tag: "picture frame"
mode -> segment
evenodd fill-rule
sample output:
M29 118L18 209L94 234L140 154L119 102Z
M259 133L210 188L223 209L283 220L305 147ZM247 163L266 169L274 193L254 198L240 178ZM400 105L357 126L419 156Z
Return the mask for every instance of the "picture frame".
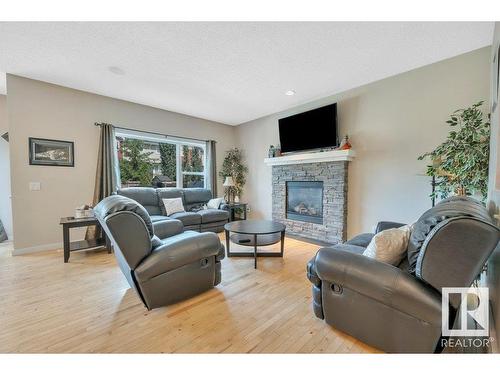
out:
M51 166L74 167L74 142L50 139L29 137L29 164L36 166Z

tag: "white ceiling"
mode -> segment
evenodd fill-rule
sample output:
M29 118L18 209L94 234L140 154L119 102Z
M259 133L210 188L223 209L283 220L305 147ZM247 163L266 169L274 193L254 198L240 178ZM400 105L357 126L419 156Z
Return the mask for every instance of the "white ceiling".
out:
M0 72L5 72L225 123L235 125L317 99L489 45L492 41L493 22L381 23L357 22L305 22L283 23L241 22L221 23L217 22L189 23L176 22L154 23L16 23L0 22ZM111 66L118 67L124 74L114 74L107 69ZM0 92L5 94L5 74L0 81ZM297 91L295 96L283 95L289 88Z

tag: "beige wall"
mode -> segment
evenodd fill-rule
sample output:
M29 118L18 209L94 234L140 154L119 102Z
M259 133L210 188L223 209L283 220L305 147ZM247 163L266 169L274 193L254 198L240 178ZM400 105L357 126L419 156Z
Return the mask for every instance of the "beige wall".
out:
M94 122L106 122L124 127L201 139L213 139L217 141L217 163L220 169L225 151L234 145L234 127L137 104L114 99L7 74L7 88L9 94L7 100L11 140L10 144L14 239L14 246L17 252L52 248L62 242L62 231L58 224L60 216L73 216L75 207L92 201L96 167L97 149L99 129L94 126ZM75 141L75 168L64 167L30 166L28 162L28 137L37 137ZM41 182L41 191L29 191L29 182Z
M10 195L10 176L9 153L9 144L1 138L0 140L0 217L9 239L12 237L12 220ZM0 135L1 135L8 131L6 97L5 95L0 95Z
M253 217L271 218L271 168L264 165L263 160L270 144L279 144L278 123L279 118L338 101L340 135L349 134L357 157L349 166L348 221L348 237L363 231L370 231L378 220L393 220L413 223L425 209L430 208L430 180L424 176L425 163L416 160L419 155L432 149L443 141L449 130L445 123L451 112L480 100L489 101L489 75L490 47L463 55L370 84L354 90L320 100L289 110L246 123L238 127L236 135L240 147L244 149L249 169L248 183L245 188L244 200L250 202Z

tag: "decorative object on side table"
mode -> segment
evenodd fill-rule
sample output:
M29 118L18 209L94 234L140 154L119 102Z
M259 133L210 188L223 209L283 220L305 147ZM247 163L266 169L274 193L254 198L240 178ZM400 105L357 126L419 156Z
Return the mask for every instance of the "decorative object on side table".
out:
M86 218L90 218L94 217L93 207L89 205L85 204L75 209L75 218L77 219Z
M446 198L452 193L459 195L469 195L480 193L484 202L487 195L490 129L489 116L484 114L481 109L483 100L467 108L458 110L452 113L449 120L445 122L453 128L448 135L447 140L437 147L434 151L426 153L418 157L418 161L429 157L432 163L427 166L427 175L435 178L435 190L430 197Z
M95 239L76 241L70 241L70 229L72 228L93 226L94 225L100 227L98 220L94 217L81 218L69 217L62 217L59 224L63 226L63 239L64 259L64 263L69 262L70 252L75 251L94 249L102 247L107 249L109 254L111 251L111 246L106 236L103 231L103 237Z
M242 220L225 224L224 229L225 229L226 249L228 257L254 257L254 268L257 269L257 257L283 257L284 251L285 225L281 223L265 220ZM254 248L253 253L249 252L231 252L230 247L230 242L245 246L249 246ZM281 242L280 252L258 252L256 247L272 245Z
M70 141L52 140L48 139L36 138L29 137L29 165L54 166L74 167L74 143Z

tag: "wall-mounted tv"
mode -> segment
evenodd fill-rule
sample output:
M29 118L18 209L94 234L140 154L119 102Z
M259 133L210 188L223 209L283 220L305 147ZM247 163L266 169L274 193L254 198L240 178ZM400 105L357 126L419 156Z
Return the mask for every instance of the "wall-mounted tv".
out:
M281 152L289 152L334 147L338 145L337 122L337 105L336 103L284 118L279 120L279 132L281 148Z

